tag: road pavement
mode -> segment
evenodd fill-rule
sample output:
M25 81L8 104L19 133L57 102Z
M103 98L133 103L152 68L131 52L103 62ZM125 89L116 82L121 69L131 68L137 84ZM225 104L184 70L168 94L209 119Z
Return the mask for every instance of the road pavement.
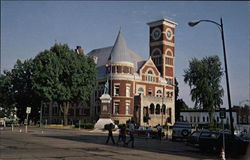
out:
M118 145L109 144L105 144L107 133L93 132L85 130L69 129L49 129L32 127L28 129L28 133L24 133L25 129L22 127L16 127L12 132L10 127L0 131L0 160L66 160L117 160L185 160L202 159L207 160L220 158L216 155L208 154L201 154L198 149L186 145L182 142L174 142L166 140L150 139L135 137L135 148L131 148L130 146L123 147L122 143ZM117 140L117 134L113 137Z

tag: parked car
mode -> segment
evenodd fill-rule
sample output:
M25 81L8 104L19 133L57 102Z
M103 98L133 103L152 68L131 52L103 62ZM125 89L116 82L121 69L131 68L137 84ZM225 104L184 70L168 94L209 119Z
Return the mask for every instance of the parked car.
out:
M148 126L139 126L138 129L135 129L135 134L139 135L138 136L142 135L146 135L147 132L151 132L152 130L152 128Z
M192 124L187 122L176 122L173 126L172 137L172 141L174 141L178 138L183 139L187 139L189 134L191 133L192 129Z
M190 145L194 146L198 146L199 142L199 137L201 133L201 131L195 131L193 132L188 136L187 140L187 144Z
M240 139L245 142L250 142L250 133L241 133L238 135L239 139Z
M223 132L207 131L203 131L205 132L201 132L199 139L199 147L202 152L212 152L220 154L218 153L220 152L223 145ZM233 136L229 133L231 132L224 132L225 142L225 150L226 154L237 155L241 155L246 153L247 148L249 144L249 142L245 142L238 137L237 136Z

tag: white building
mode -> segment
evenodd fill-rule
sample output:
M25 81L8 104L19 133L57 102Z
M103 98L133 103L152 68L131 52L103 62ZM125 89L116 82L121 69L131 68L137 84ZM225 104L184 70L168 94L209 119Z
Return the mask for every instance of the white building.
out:
M209 112L205 111L197 110L198 111L193 110L189 110L187 111L181 111L180 114L180 118L182 121L186 121L192 123L193 126L196 126L206 124L210 122L209 116ZM213 118L217 123L221 123L220 114L219 116L219 111L215 111L217 112L214 112ZM237 128L237 114L234 110L232 113L233 117L233 122L234 128ZM224 121L225 124L228 123L230 124L229 111L226 111L226 117Z

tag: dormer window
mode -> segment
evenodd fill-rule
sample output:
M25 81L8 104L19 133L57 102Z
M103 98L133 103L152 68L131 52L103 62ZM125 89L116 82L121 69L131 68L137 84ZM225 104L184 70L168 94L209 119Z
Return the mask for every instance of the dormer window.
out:
M148 81L152 82L156 82L156 77L153 71L153 69L152 71L151 69L146 72L145 80Z

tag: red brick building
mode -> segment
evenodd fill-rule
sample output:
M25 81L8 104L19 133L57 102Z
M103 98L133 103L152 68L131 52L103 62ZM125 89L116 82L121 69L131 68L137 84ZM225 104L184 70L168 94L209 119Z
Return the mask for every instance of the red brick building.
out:
M175 116L174 103L174 56L174 50L175 46L174 39L174 31L176 23L166 19L160 20L148 23L149 28L150 50L148 59L144 60L127 47L123 34L119 32L114 45L109 47L101 48L92 50L88 55L94 57L96 61L98 74L97 77L98 85L91 99L91 117L98 120L100 112L100 97L103 93L104 85L108 77L110 89L109 93L112 97L111 104L112 111L111 118L118 123L124 123L129 119L135 117L138 124L143 125L150 125L165 124L168 122L173 125ZM145 117L150 117L147 123Z
M88 55L94 57L97 65L96 65L98 74L97 75L98 85L91 99L91 117L96 120L99 118L100 110L100 97L103 93L104 85L108 77L110 90L109 93L112 97L111 104L112 111L111 118L118 123L124 123L129 119L135 117L138 124L143 125L150 125L165 124L168 122L173 125L175 117L174 102L174 62L175 64L174 55L175 55L174 50L175 46L174 39L174 31L176 23L166 19L160 20L148 23L150 44L149 59L144 60L131 50L128 47L123 35L119 30L119 32L114 45L109 47L101 48L92 50ZM145 117L150 117L147 123Z

